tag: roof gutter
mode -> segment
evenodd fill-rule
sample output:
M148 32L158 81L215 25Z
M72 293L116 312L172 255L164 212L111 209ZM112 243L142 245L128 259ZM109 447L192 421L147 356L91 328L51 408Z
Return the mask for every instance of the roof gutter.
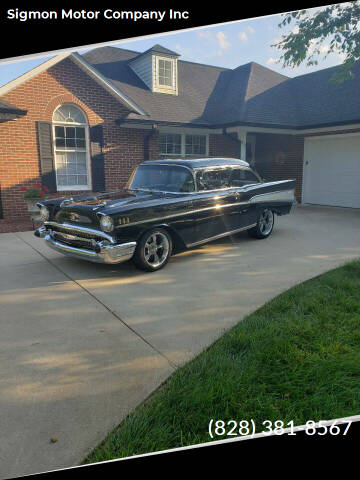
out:
M3 114L8 114L20 116L23 116L27 114L27 110L25 110L14 108L0 107L0 113Z
M167 126L174 126L190 128L222 129L226 133L226 129L229 127L235 127L239 126L265 128L273 129L274 128L299 131L311 129L341 126L356 124L360 124L360 118L357 119L339 122L333 122L298 126L279 124L270 124L250 122L233 122L217 124L193 123L180 122L162 121L158 121L147 119L130 119L122 118L116 120L115 123L119 125L127 124L142 125L149 125L154 126L158 125Z
M296 126L280 124L270 124L250 122L234 122L223 124L217 124L207 127L210 128L214 128L218 129L221 128L225 129L229 127L244 126L266 128L275 128L293 130L306 130L310 129L331 127L355 124L360 124L360 119L357 119L339 122L331 122L327 123L315 124Z
M124 124L145 125L149 125L154 127L159 126L174 126L192 128L203 128L212 129L219 128L212 125L196 123L197 124L182 122L161 121L157 121L148 119L130 119L122 118L115 120L115 123L120 126Z

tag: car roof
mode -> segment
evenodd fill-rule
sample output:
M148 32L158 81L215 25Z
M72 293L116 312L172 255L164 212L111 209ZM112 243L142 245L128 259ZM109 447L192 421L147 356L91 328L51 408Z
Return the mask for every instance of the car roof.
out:
M211 158L179 159L177 159L147 160L149 161L142 162L142 164L151 165L164 164L168 164L187 167L192 169L209 167L224 166L234 166L249 167L249 164L245 161L237 159L221 157L222 158Z

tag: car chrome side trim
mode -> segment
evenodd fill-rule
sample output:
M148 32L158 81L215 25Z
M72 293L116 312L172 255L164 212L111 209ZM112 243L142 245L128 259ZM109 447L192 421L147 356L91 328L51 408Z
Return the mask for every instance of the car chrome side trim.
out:
M86 227L83 227L71 224L65 223L59 223L52 221L46 221L48 222L44 222L44 226L52 226L62 228L66 230L77 231L75 232L82 233L86 233L90 234L104 238L110 242L111 243L115 243L115 239L111 236L100 230L98 230Z
M271 192L255 195L250 199L250 203L258 203L270 201L284 201L289 202L294 200L294 191L293 189L291 190L287 190L281 191Z
M248 225L248 226L233 230L219 234L215 236L204 239L193 243L187 244L187 247L190 248L194 246L197 246L211 241L222 238L228 236L232 234L241 233L239 232L247 230L256 226L258 224L254 224Z

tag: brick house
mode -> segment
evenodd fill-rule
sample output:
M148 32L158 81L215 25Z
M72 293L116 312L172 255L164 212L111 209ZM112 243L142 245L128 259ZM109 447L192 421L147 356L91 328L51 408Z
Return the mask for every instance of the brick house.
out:
M179 60L179 54L157 45L142 53L111 47L101 47L80 55L76 53L58 55L0 88L0 191L2 206L0 222L19 220L26 215L22 188L41 183L51 191L51 195L62 196L113 189L126 181L134 167L145 159L172 158L183 156L224 156L246 159L266 180L297 178L296 196L299 202L360 208L360 99L359 64L353 69L353 78L338 86L329 81L338 66L293 78L289 78L253 62L234 69L221 68ZM1 119L1 105L8 113L7 121Z

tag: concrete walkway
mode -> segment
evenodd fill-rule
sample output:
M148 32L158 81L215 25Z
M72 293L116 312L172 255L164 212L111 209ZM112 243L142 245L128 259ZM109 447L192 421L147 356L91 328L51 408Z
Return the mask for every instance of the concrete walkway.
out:
M272 236L263 241L251 239L245 234L216 242L173 257L165 269L153 274L141 273L130 264L115 266L102 266L66 258L49 249L30 232L0 234L0 478L77 465L98 442L172 373L174 369L196 355L229 328L274 296L296 284L360 256L360 210L306 206L295 208L293 214L278 218Z

